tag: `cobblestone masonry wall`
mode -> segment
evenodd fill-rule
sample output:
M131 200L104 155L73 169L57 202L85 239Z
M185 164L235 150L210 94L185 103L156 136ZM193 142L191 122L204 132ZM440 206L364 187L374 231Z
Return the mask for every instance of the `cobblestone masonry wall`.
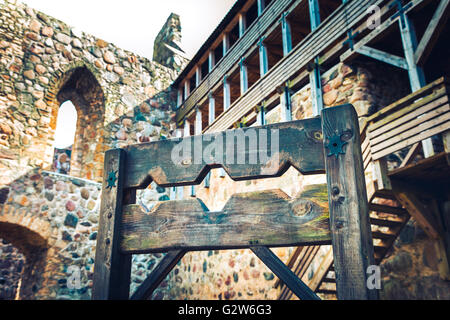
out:
M0 127L0 184L7 184L36 166L49 168L52 162L54 133L58 109L61 103L68 99L72 100L78 111L78 120L71 175L98 181L102 178L103 154L107 149L169 136L172 116L172 97L167 89L176 75L175 71L73 28L60 21L12 0L1 0L0 5L0 116L2 120Z

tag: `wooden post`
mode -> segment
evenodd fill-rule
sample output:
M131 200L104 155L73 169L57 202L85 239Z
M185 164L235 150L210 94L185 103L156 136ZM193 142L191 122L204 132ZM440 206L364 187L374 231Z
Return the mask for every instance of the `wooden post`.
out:
M201 135L202 133L202 113L201 111L197 106L196 111L195 123L194 130L194 134L197 135Z
M222 39L223 47L223 56L225 56L228 51L230 47L229 37L228 33L225 33L223 36L223 41Z
M286 85L282 87L282 90L280 98L281 106L281 122L285 122L292 121L291 99L291 95L289 87L287 83Z
M211 91L209 94L209 107L208 120L208 124L210 125L214 122L215 118L215 99Z
M228 75L225 75L223 81L223 90L224 88L223 97L224 111L225 111L230 107L231 103L231 99L230 84L228 80Z
M131 255L125 255L120 253L119 246L119 230L122 219L122 206L127 202L132 203L135 199L135 192L124 194L123 188L126 153L123 149L115 149L106 151L104 165L104 173L100 212L99 226L96 249L95 262L92 297L93 300L110 300L129 299L130 280L131 268Z
M259 41L258 40L259 54L260 74L261 78L262 77L268 72L268 58L267 49L264 43L264 37L261 37Z
M258 16L260 16L263 12L265 8L265 0L257 0L257 6L258 12Z
M449 131L443 132L442 135L443 144L445 153L446 153L447 162L450 166L450 129Z
M257 107L258 109L257 115L256 122L258 126L264 126L266 124L265 117L265 104L264 102L259 106Z
M385 158L374 161L373 162L373 179L375 183L376 181L376 189L377 191L384 190L392 190L392 187L390 179L388 175L388 171L387 162Z
M348 105L322 109L322 127L324 139L324 152L327 177L329 207L330 213L330 221L337 286L337 293L338 299L378 299L378 293L375 289L369 290L367 284L367 268L371 265L375 265L372 236L369 218L369 213L359 131L358 118L354 106Z
M180 87L177 92L177 106L180 107L182 105L183 101L183 91Z
M314 31L320 24L320 11L319 7L318 0L308 0L309 2L309 9L311 25L311 30Z
M184 99L186 100L188 97L190 93L190 84L189 80L186 80L184 84Z
M286 56L292 49L292 43L291 28L289 22L290 21L287 21L286 17L288 13L284 12L281 17L282 36L283 48L283 55Z
M242 14L239 14L239 38L242 37L245 32L246 28L246 18L244 13L240 13Z
M320 71L318 63L318 59L317 57L314 61L314 65L310 74L311 97L312 101L313 116L316 116L320 114L320 113L323 108L323 100L322 87Z
M245 59L246 58L242 57L239 63L240 67L240 87L241 95L242 95L247 91L248 87L248 76L247 67L245 64Z
M313 66L310 71L310 75L311 95L313 112L313 116L318 116L323 108L323 104L322 87L321 78L319 66L319 60L317 56L313 61ZM319 7L318 0L309 0L309 10L310 16L311 30L314 31L320 24L320 11Z
M215 63L215 58L214 51L211 50L209 53L208 60L208 72L211 72L213 70Z
M414 92L426 85L425 76L423 71L421 67L416 64L415 56L415 52L417 48L417 40L414 28L412 23L408 17L404 12L401 2L397 2L399 11L398 13L399 17L399 25L405 58L408 67L408 71L412 92ZM431 137L421 142L425 158L430 157L434 155L434 151Z
M202 68L198 67L197 66L195 75L196 79L195 77L196 82L196 86L197 88L200 84L201 80L201 69Z

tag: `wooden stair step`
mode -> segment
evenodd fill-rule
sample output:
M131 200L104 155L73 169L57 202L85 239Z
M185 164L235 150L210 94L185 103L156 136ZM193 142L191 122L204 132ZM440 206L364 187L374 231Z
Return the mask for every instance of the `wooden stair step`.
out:
M333 278L323 278L322 282L329 283L334 283L337 281Z
M395 196L392 191L385 190L381 191L382 190L378 190L374 193L374 197L391 200L397 200Z
M372 236L374 239L378 239L387 240L394 238L398 235L394 234L392 234L379 231L372 231Z
M315 293L324 294L331 294L335 295L338 293L334 290L324 289L319 289L315 291L317 292Z
M397 227L403 224L405 222L402 220L384 219L377 218L373 217L370 217L370 223L373 225L387 227Z
M407 210L403 208L377 204L371 203L369 205L369 210L374 211L381 212L398 215L399 216L404 216L408 214Z

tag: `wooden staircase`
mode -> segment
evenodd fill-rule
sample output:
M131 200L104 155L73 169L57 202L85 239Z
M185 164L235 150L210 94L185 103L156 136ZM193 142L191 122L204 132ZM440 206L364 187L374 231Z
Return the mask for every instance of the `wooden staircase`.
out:
M379 265L386 256L403 228L410 219L410 215L398 202L392 193L382 192L373 196L369 204L372 233L374 248L374 255L376 264ZM330 263L328 269L316 288L315 293L322 294L328 299L336 299L336 283L333 263Z
M407 211L398 202L392 193L384 191L375 193L369 200L370 217L374 249L375 264L379 265L382 260L386 256L402 229L409 220L410 216ZM331 247L329 252L324 258L319 268L315 272L313 279L308 279L307 270L312 261L317 255L319 250L319 246L312 246L310 247L300 247L295 250L287 265L306 283L317 293L323 295L327 299L336 299L336 284L332 254ZM288 300L292 298L292 293L280 282L275 285L282 285L279 299L284 300Z
M441 78L397 101L374 114L361 125L361 144L369 205L375 262L378 266L389 252L404 226L412 216L430 238L436 240L440 247L440 275L450 278L450 274L447 257L450 256L450 222L440 217L438 201L442 206L450 190L448 183L450 176L450 87L448 79ZM304 261L297 261L301 255L296 251L307 252L305 247L297 248L288 264L312 290L328 299L336 298L336 284L331 247L324 257L309 257ZM436 135L441 135L442 139L443 149L440 153L418 161L414 160L420 151L422 141ZM393 153L405 150L409 148L401 163L394 169L388 170L386 157ZM280 282L281 288L279 299L289 299L293 296ZM312 277L308 269L315 258L321 261L320 266L316 268ZM434 205L429 206L423 198L426 194Z

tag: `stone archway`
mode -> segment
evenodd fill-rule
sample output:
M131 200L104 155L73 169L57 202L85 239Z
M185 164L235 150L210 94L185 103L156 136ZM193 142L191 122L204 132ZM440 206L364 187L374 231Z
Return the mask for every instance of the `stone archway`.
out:
M60 105L69 99L76 108L78 116L76 127L75 139L72 149L70 168L70 175L96 181L100 181L103 173L103 154L106 150L104 142L104 129L105 95L92 69L81 63L76 63L67 68L68 71L62 74L54 88L49 94L52 99L52 114L50 126L54 134L56 127L56 121ZM49 159L47 157L47 166L49 166L48 160L52 160L53 156ZM49 139L53 140L55 136L50 136ZM49 150L52 155L54 150Z
M47 241L39 234L25 227L15 224L4 222L0 222L0 234L2 251L0 255L2 259L0 267L1 275L3 286L0 286L0 299L14 299L26 300L33 299L36 293L41 287L43 280L47 254Z

